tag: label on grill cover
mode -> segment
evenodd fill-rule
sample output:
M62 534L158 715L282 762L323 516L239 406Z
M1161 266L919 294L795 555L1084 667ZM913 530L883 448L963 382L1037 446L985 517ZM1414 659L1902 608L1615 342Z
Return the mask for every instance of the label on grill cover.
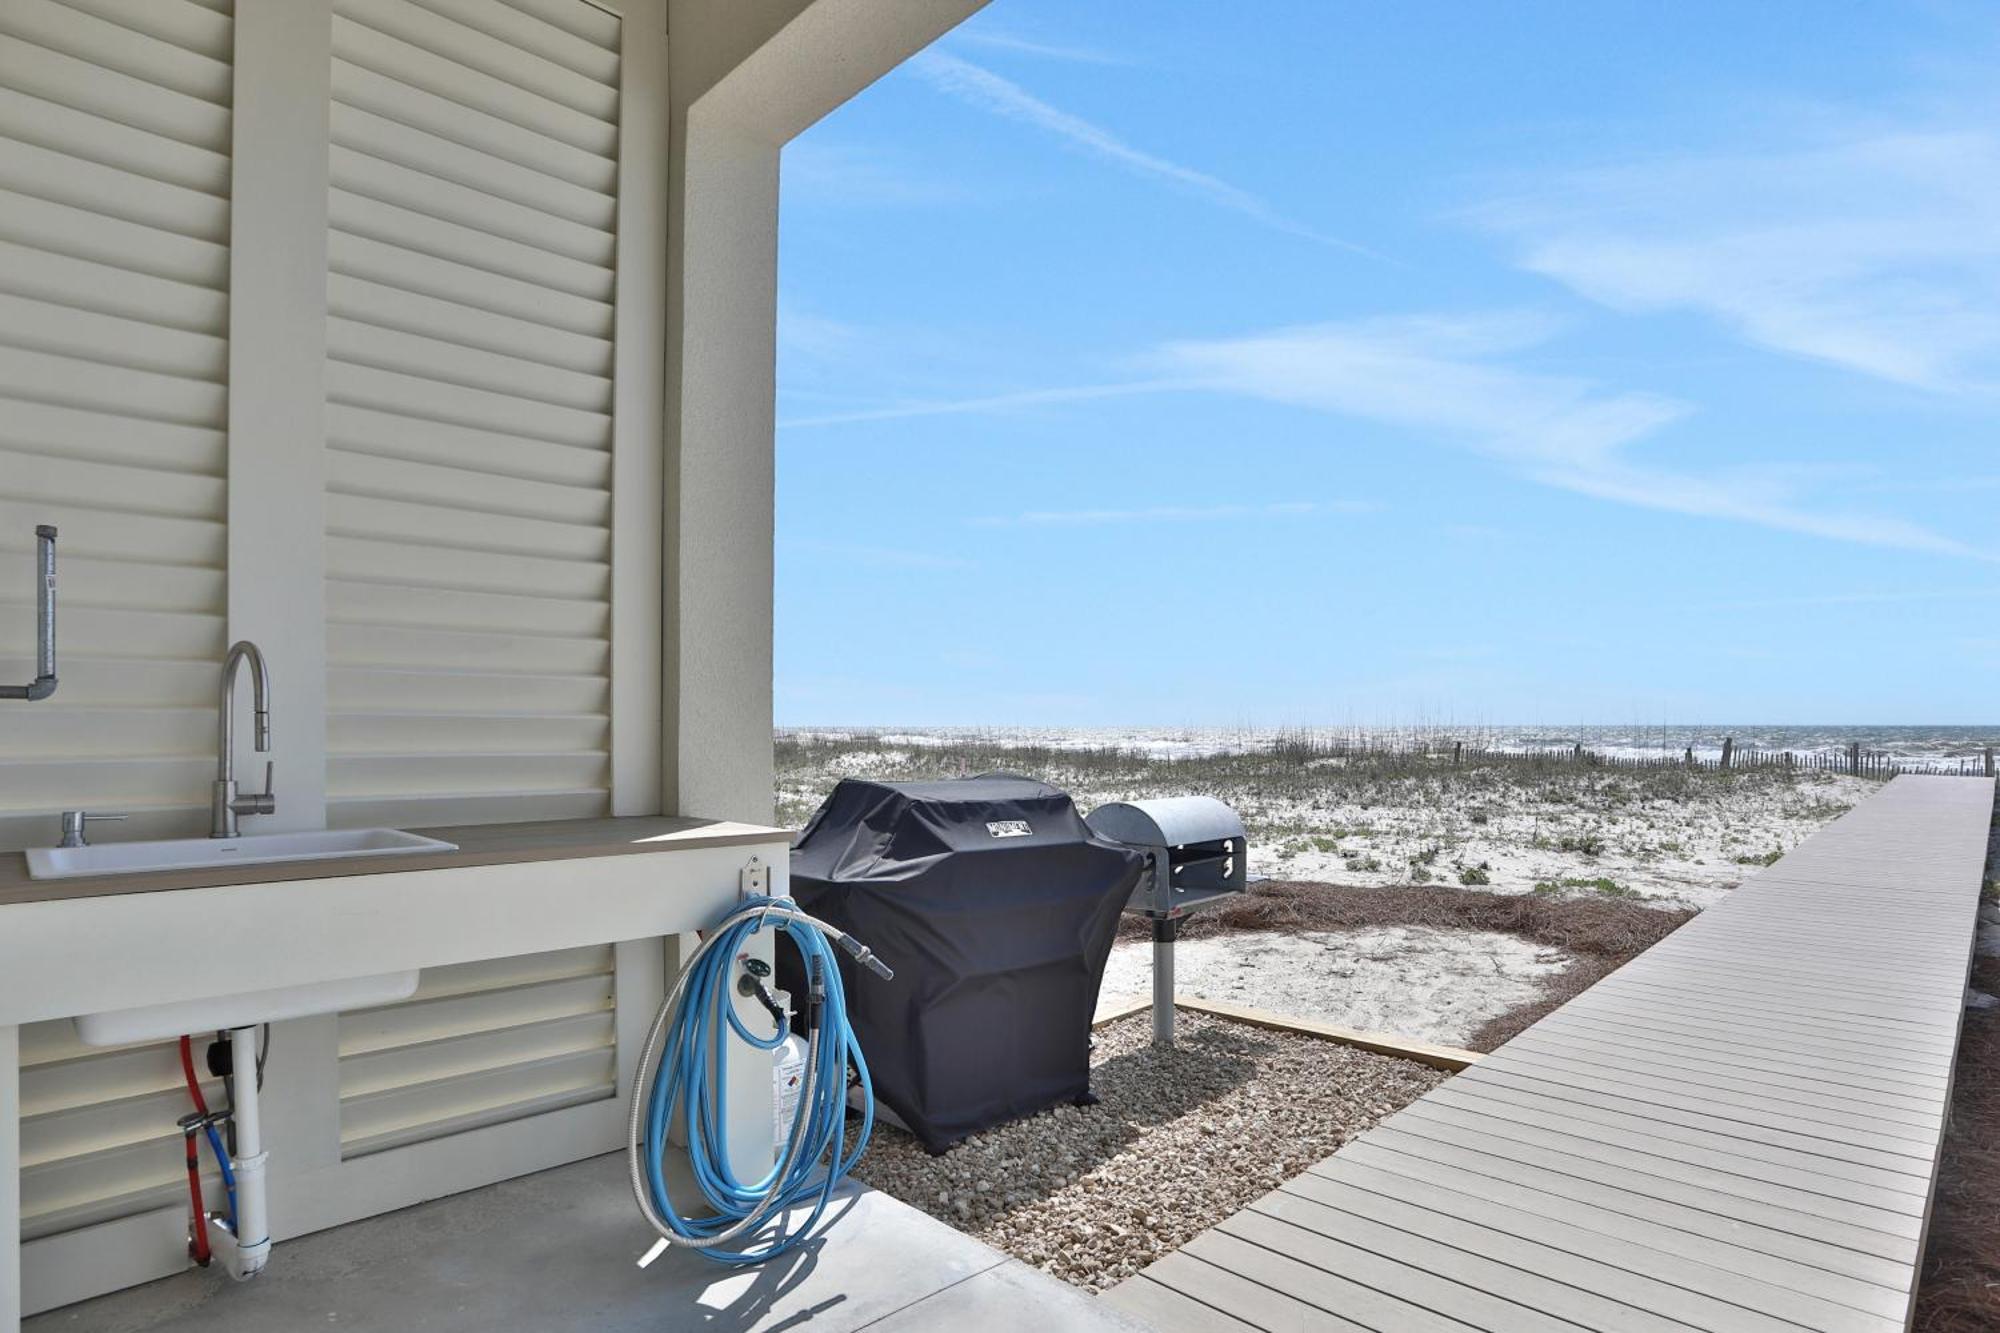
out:
M1032 830L1027 821L1017 820L987 822L986 826L990 836L998 838L1031 836Z

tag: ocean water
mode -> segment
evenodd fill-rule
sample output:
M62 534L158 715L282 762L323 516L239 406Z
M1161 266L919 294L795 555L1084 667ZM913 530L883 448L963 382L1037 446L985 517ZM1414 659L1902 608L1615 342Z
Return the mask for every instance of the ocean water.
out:
M779 728L778 735L801 739L852 739L871 737L896 747L945 746L969 741L1063 749L1122 749L1161 758L1187 758L1268 748L1279 739L1387 744L1465 742L1469 745L1502 750L1546 749L1580 744L1597 753L1634 756L1679 755L1691 747L1699 758L1717 758L1727 737L1740 749L1842 754L1857 740L1865 753L1911 763L1955 762L1979 757L1987 746L2000 747L2000 724L1977 726L1788 726L1672 724L1641 727L1464 726L1237 728L1105 728L854 726Z

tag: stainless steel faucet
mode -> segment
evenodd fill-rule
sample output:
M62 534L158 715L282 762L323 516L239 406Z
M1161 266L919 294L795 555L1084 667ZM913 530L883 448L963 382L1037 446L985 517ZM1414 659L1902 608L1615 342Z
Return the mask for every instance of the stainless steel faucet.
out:
M242 639L229 649L222 672L219 702L218 777L212 785L211 838L233 838L239 836L238 816L248 814L269 814L275 811L272 764L267 761L263 792L239 796L234 775L234 728L233 705L238 667L246 658L251 665L255 727L254 738L256 752L268 752L270 747L268 670L262 653L254 643Z

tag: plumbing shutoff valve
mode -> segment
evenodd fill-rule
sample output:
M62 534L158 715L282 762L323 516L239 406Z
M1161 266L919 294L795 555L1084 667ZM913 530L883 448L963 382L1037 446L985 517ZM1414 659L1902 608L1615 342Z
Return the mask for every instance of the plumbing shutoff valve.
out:
M740 996L757 998L781 1030L789 1024L789 1015L766 984L773 971L771 964L761 959L745 955L739 958L744 973L738 980L737 989Z

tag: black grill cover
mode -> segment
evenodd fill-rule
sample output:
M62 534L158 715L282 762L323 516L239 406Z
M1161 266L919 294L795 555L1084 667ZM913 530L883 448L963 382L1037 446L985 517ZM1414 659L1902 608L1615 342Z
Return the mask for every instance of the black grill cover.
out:
M884 982L840 959L852 1025L869 1065L876 1095L936 1154L978 1130L1089 1094L1089 1027L1121 911L1146 862L1142 853L1093 835L1062 790L1027 777L994 774L918 784L843 780L807 825L792 855L791 892L802 908L855 935L895 969L894 981ZM781 949L781 978L796 997L806 993L794 954Z

